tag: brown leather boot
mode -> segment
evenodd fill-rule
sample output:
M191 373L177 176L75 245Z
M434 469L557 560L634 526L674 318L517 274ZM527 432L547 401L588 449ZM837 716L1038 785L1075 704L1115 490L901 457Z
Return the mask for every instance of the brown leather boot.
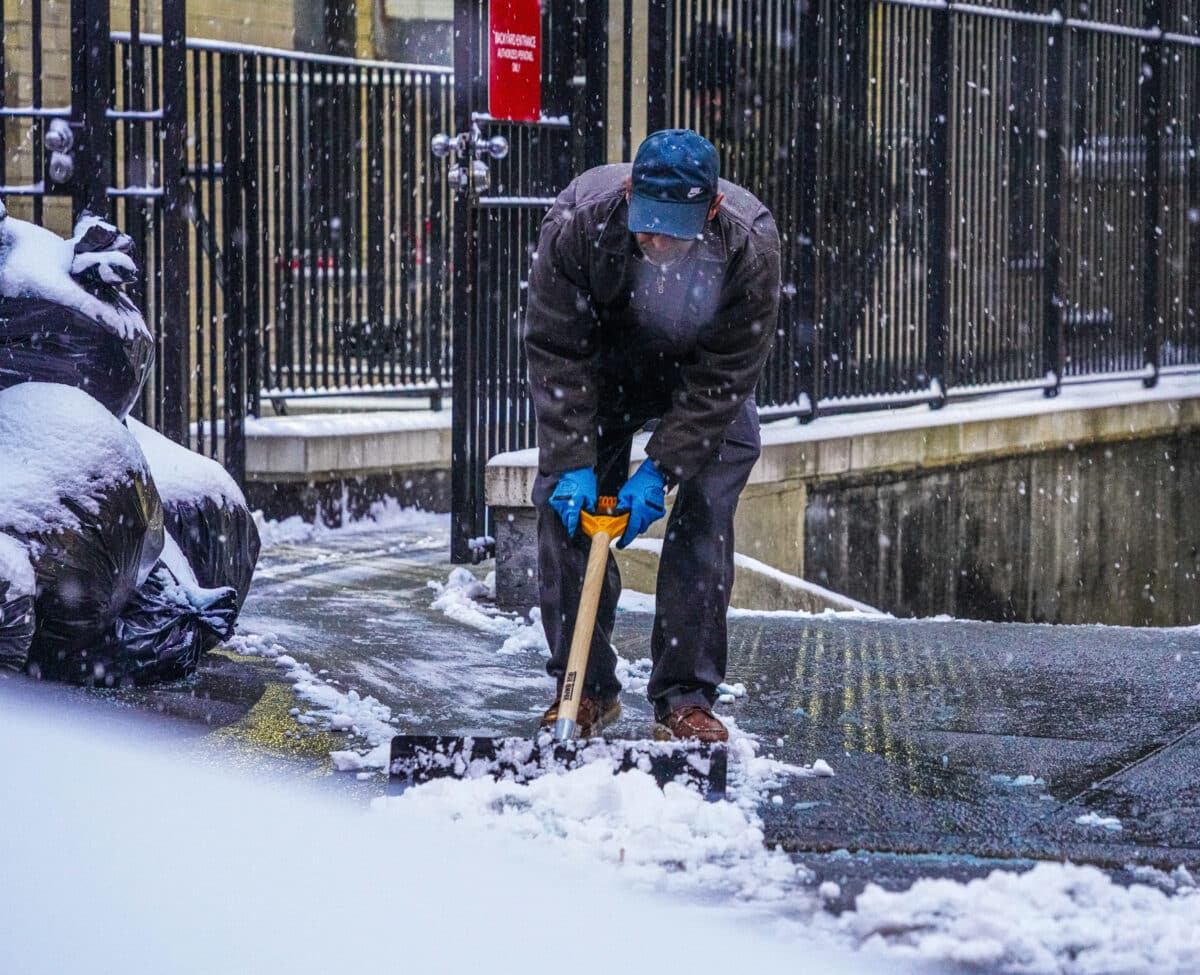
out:
M580 700L576 729L577 737L586 738L598 736L603 729L617 719L622 711L619 697L604 698L602 699L584 695ZM544 712L539 729L552 731L558 716L558 700Z
M654 736L656 740L689 739L707 743L726 742L729 736L727 729L708 707L685 705L673 711L655 725Z

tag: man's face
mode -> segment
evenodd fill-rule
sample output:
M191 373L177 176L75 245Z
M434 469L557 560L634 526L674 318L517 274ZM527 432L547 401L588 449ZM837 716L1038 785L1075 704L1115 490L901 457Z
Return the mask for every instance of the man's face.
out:
M650 262L660 266L670 264L686 255L694 244L695 240L677 238L662 234L644 233L635 233L635 238L642 253ZM710 221L715 217L724 199L724 194L718 193L711 206L708 215ZM631 195L631 181L627 178L625 188L627 201Z
M642 253L650 262L660 266L670 264L686 255L695 242L694 240L681 239L662 234L646 233L636 233L635 238Z

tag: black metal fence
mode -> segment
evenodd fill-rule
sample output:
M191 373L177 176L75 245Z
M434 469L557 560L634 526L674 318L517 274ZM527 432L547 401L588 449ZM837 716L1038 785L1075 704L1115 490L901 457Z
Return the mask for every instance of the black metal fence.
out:
M427 154L430 136L448 124L454 83L451 69L354 60L204 41L188 41L186 89L188 140L186 167L191 260L178 283L188 297L187 386L181 398L191 447L220 458L239 477L244 471L244 418L259 415L263 397L370 392L427 396L436 409L449 382L449 296L444 284L448 266L450 205L443 167ZM153 102L160 75L160 38L128 32L114 35L113 54L119 114L114 151L131 185L158 166L152 119L137 110L146 97ZM152 322L172 248L157 231L152 209L130 200L117 216L142 245L152 287L143 299ZM148 388L144 410L152 423L181 406L169 402L159 374Z
M953 3L937 0L650 0L650 106L649 127L688 125L712 137L722 152L724 175L749 187L773 209L784 240L784 297L780 334L759 401L807 414L914 400L942 401L948 393L1009 385L1037 385L1054 393L1065 378L1131 373L1151 382L1162 368L1200 364L1200 3L1163 1L1064 3L1059 0Z

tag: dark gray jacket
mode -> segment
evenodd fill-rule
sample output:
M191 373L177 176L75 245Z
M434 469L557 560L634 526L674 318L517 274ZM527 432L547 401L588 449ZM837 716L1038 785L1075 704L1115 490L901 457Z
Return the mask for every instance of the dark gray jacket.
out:
M745 399L753 394L776 331L780 286L780 245L774 220L766 207L745 189L721 180L724 203L687 259L664 273L643 260L627 225L625 182L631 166L619 163L586 171L563 191L544 220L531 270L524 338L540 448L539 469L549 475L595 464L597 426L632 415L662 417L647 446L647 453L672 480L690 479L712 456Z

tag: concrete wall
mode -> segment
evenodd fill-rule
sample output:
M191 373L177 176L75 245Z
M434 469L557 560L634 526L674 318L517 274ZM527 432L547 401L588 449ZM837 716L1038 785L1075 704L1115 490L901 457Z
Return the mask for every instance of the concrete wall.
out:
M931 472L836 481L809 488L804 531L806 579L902 616L948 614L964 618L1059 623L1101 623L1127 625L1192 625L1200 619L1200 432L1183 435L1060 450Z

